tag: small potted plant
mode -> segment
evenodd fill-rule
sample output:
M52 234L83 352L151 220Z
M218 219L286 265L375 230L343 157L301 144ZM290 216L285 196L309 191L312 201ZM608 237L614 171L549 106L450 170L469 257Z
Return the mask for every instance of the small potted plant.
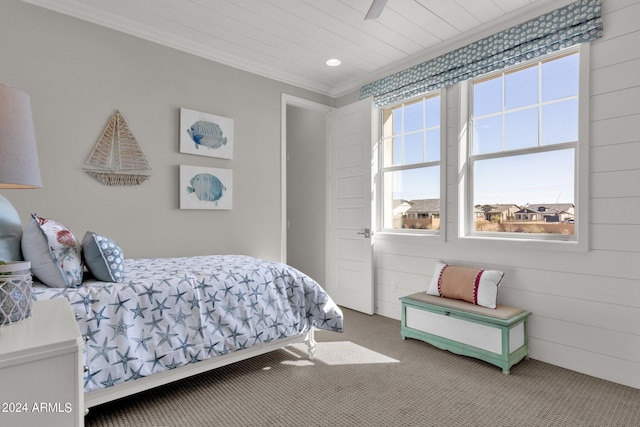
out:
M31 316L32 294L32 279L30 269L30 262L26 261L4 261L0 260L0 325L16 322L22 320Z

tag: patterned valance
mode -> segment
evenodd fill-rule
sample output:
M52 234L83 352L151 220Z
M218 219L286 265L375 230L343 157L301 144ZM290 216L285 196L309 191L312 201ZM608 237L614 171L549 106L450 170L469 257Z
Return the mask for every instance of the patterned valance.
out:
M374 106L387 105L422 94L526 61L581 43L602 37L602 9L601 0L580 0L478 41L369 84L362 86L360 99L374 95Z

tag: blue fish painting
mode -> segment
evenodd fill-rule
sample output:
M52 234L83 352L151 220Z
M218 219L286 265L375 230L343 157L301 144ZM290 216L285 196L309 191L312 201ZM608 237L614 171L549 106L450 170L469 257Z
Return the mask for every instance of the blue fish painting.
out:
M203 120L199 120L191 125L187 132L195 144L195 148L197 149L201 146L207 147L211 149L217 149L227 144L227 138L223 136L223 132L220 126L216 123Z
M192 177L190 181L191 185L186 188L188 194L194 193L199 200L204 201L213 202L217 205L218 201L223 197L224 193L227 189L217 177L213 175L205 173L201 173Z

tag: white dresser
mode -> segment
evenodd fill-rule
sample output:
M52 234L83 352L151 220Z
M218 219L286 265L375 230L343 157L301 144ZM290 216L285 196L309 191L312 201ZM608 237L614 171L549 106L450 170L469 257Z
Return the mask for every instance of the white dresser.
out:
M18 426L22 427L39 426L84 426L84 413L82 355L83 341L70 306L66 299L55 299L47 301L37 301L33 303L32 316L16 323L0 326L0 426Z

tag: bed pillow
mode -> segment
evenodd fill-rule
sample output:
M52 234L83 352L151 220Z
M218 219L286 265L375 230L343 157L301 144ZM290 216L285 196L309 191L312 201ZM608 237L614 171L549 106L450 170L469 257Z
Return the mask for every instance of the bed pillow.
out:
M489 308L496 308L498 287L504 275L502 271L477 269L451 265L439 262L436 265L433 277L426 294L461 300L477 305Z
M23 256L26 260L31 262L32 273L42 282L51 287L73 287L78 286L82 283L84 266L81 255L81 246L75 237L69 229L55 220L39 217L34 214L24 229L21 243Z
M0 194L0 260L5 261L23 261L21 250L22 224L18 213L8 200Z
M84 236L81 243L84 260L86 266L96 279L105 282L122 282L124 278L124 256L122 251L118 244L112 240L104 236L91 231L87 231Z

